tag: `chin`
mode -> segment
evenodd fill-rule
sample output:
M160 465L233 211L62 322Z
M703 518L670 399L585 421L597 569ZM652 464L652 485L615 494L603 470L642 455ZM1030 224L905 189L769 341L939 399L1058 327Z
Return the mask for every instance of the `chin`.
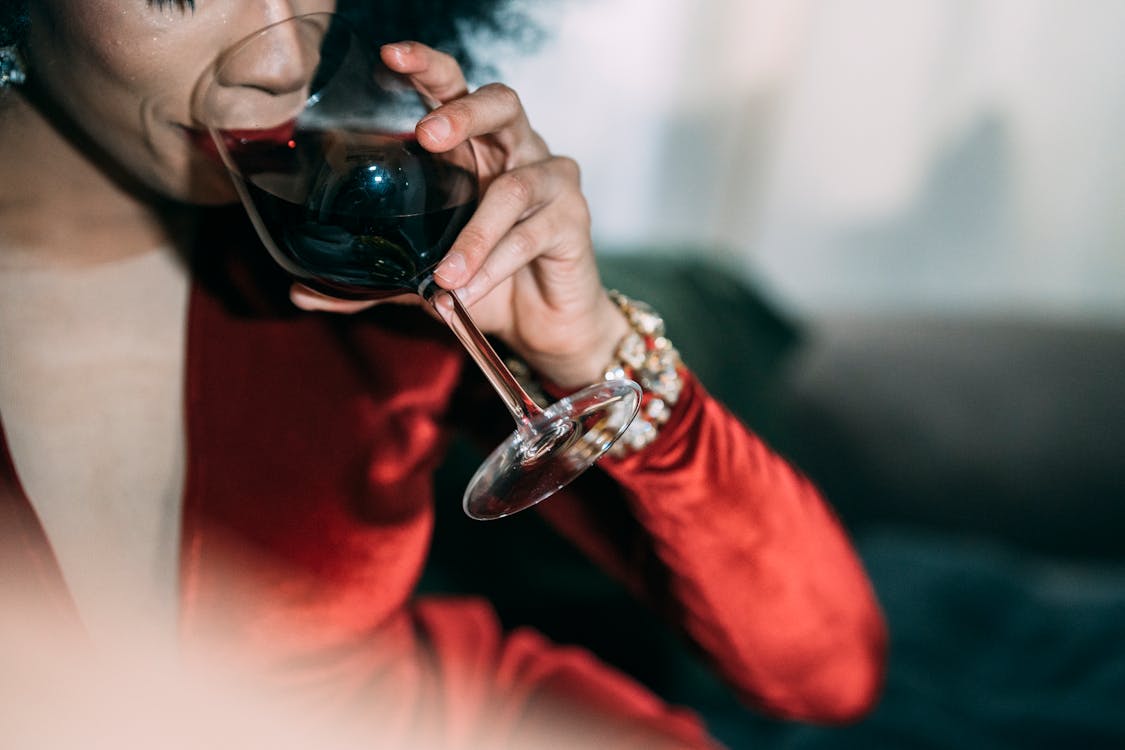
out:
M146 165L142 158L132 162L142 168L135 173L148 189L164 199L200 206L220 206L239 202L239 197L230 175L211 145L210 137L203 132L177 126L175 138L164 140L154 138L150 140Z
M178 198L184 202L202 206L218 206L234 204L239 202L239 197L229 178L224 175L222 180L215 180L214 184L210 185L193 184L183 197Z
M155 175L146 181L150 189L164 199L200 206L218 206L236 203L240 200L230 176L225 169L217 168L212 162L192 159L185 169L175 171L175 175Z

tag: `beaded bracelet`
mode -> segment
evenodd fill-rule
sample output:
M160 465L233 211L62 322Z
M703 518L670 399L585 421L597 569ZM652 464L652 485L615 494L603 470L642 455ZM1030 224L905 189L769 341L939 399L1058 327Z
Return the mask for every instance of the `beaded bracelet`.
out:
M641 404L637 415L609 451L610 455L621 458L641 450L655 440L661 427L667 422L683 388L682 363L678 352L665 335L664 320L648 304L632 299L615 290L608 290L608 296L626 317L632 329L619 343L613 359L604 370L604 380L631 379L642 388ZM531 398L545 407L550 400L542 384L535 378L527 364L516 358L509 358L506 364ZM628 415L612 413L598 429L615 432Z
M673 406L677 403L683 387L682 364L679 353L665 335L665 326L662 317L646 303L634 300L615 290L609 290L609 296L627 318L633 330L622 339L617 348L614 360L607 366L604 376L606 380L626 378L636 382L643 388L639 413L608 453L619 458L639 451L655 440L661 427L668 421Z

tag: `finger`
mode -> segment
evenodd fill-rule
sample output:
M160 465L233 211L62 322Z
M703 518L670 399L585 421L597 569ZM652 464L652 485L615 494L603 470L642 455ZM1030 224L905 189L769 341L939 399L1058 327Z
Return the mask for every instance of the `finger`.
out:
M468 93L468 86L461 67L453 57L418 42L405 41L383 46L380 51L382 61L394 71L408 75L418 84L439 101L444 102L458 98Z
M440 153L451 149L468 139L490 135L507 153L505 168L509 169L549 158L550 152L541 137L532 129L518 94L505 84L493 83L445 104L419 122L417 132L421 144L429 150Z
M556 157L549 160L526 166L504 173L490 184L473 216L460 233L449 252L435 271L435 278L443 288L455 289L471 279L500 242L520 222L526 219L541 207L554 200L568 189L578 194L578 172L576 164L572 160L562 157ZM518 234L510 241L518 244L525 238Z
M464 304L471 305L487 295L509 278L527 267L533 261L543 262L566 246L586 241L583 235L576 231L568 211L561 210L562 206L554 205L538 212L513 227L500 241L468 283L456 292Z
M458 290L458 294L466 304L473 304L491 292L508 278L535 262L538 273L564 267L550 260L564 262L575 257L573 250L579 248L589 249L588 216L585 200L577 192L563 196L515 226L504 236L465 285Z

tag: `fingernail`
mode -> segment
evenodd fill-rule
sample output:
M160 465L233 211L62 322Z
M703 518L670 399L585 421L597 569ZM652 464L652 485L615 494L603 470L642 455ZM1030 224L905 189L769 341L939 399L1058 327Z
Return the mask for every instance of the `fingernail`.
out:
M431 139L438 142L443 141L450 135L452 128L450 121L446 117L439 115L430 115L420 121L418 127L424 131Z
M384 49L389 50L397 56L401 57L408 54L412 51L412 44L408 42L399 42L384 45Z
M455 285L460 281L466 270L466 262L464 256L459 252L454 251L449 253L436 270L434 275L442 281L444 286L451 287Z

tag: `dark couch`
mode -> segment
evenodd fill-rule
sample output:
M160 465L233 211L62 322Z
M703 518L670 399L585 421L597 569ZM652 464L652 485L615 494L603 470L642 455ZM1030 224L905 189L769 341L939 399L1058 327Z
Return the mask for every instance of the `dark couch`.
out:
M1125 543L1125 388L1125 329L1001 320L852 318L794 323L746 284L673 248L653 254L608 256L602 263L606 284L650 302L665 314L670 336L710 391L819 483L856 539L887 614L892 636L890 669L882 702L869 718L848 728L818 728L772 721L740 707L669 629L547 529L533 512L488 525L464 519L456 498L480 456L462 446L441 473L435 550L422 589L479 593L492 598L507 625L531 624L559 641L580 643L649 684L668 700L693 706L729 747L1125 747Z

